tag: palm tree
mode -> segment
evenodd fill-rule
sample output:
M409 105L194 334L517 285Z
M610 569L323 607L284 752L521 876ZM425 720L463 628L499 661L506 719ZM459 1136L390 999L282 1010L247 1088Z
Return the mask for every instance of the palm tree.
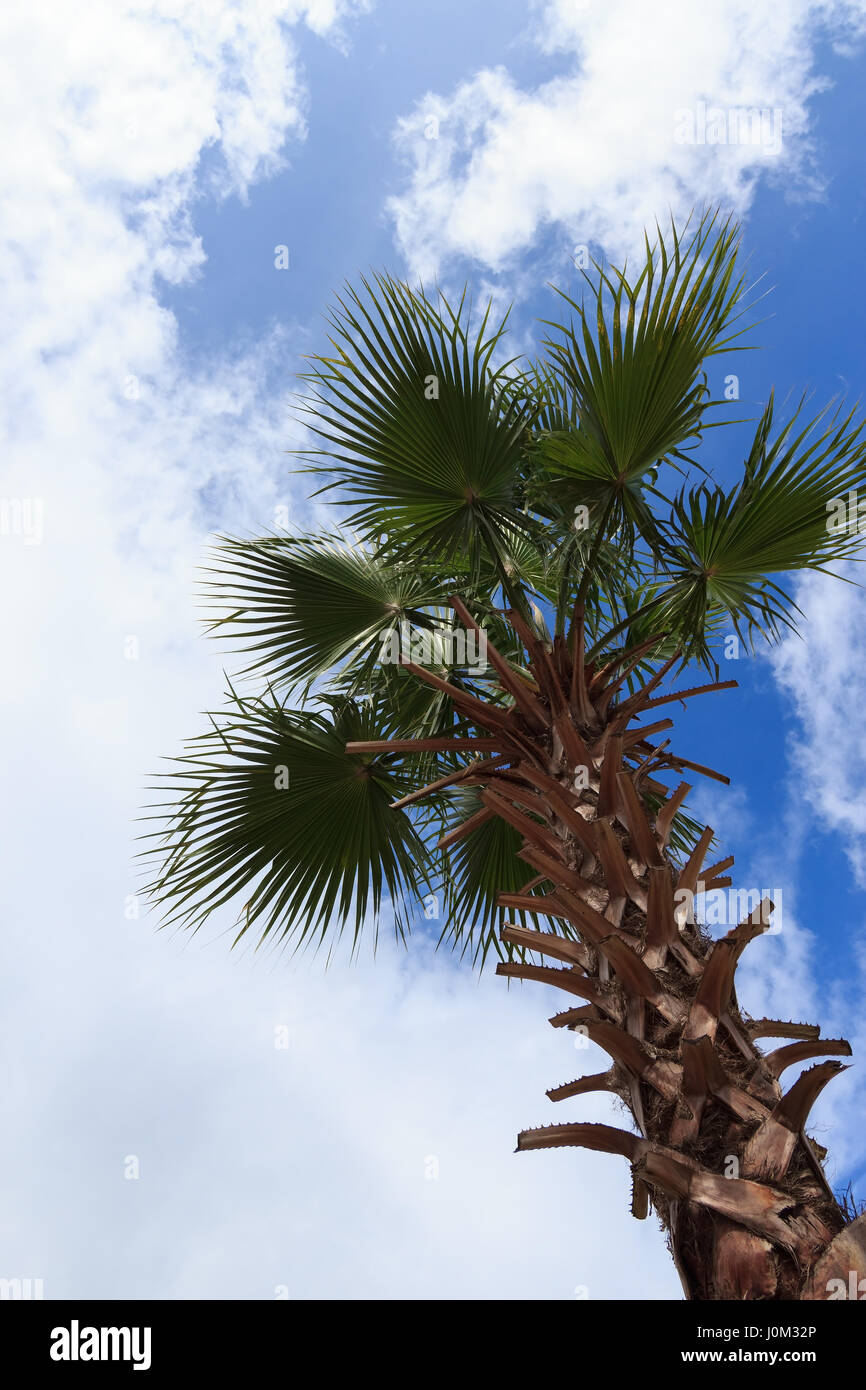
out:
M722 644L776 642L798 619L783 576L844 560L857 550L857 531L834 523L839 501L866 482L864 426L840 409L775 425L772 398L762 412L740 476L722 486L692 456L723 403L710 398L705 362L742 346L749 289L737 268L739 229L711 212L690 230L658 232L635 277L595 265L580 302L563 295L565 322L548 322L537 362L503 360L505 322L476 321L466 294L456 306L380 274L337 298L329 319L331 352L312 358L301 409L315 440L305 464L339 508L332 533L221 540L206 579L211 632L236 640L256 693L229 692L229 704L174 764L149 853L158 856L150 891L169 921L193 928L242 893L238 933L300 945L375 926L386 907L402 937L428 894L443 903L443 937L479 965L493 952L499 976L548 984L572 997L553 1027L577 1030L609 1055L608 1069L547 1091L556 1104L596 1090L612 1093L631 1111L632 1129L578 1120L520 1132L518 1150L579 1146L624 1156L631 1166L634 1217L657 1212L688 1298L813 1299L846 1296L850 1270L866 1272L866 1223L835 1197L822 1167L826 1152L804 1131L811 1106L851 1048L808 1023L750 1017L738 1005L734 974L744 948L771 924L767 900L715 935L695 910L695 897L731 887L730 855L707 865L715 835L688 814L686 772L727 784L728 777L672 751L670 706L737 685L718 676ZM668 686L689 665L705 673L687 689ZM791 1066L822 1056L788 1087L781 1080Z

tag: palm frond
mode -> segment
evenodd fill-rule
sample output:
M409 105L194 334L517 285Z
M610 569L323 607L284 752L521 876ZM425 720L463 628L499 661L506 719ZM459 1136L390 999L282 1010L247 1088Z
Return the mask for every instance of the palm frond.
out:
M255 925L262 941L272 936L301 944L312 933L321 936L350 922L356 944L369 914L374 923L387 893L394 908L398 933L404 931L408 902L420 897L429 885L430 859L422 839L406 814L389 810L390 802L411 789L414 770L410 760L397 768L383 760L346 754L346 742L381 736L382 725L374 706L339 700L321 712L287 710L273 698L249 700L234 695L233 714L193 741L161 785L167 800L154 809L164 828L153 834L144 858L158 866L147 893L162 906L166 922L197 929L229 901L241 905L237 940Z
M863 421L854 423L854 411L835 411L825 429L826 408L801 427L797 426L803 403L775 438L771 438L774 409L772 396L758 425L741 481L730 490L703 484L674 498L668 534L672 549L666 561L669 580L658 588L659 604L653 620L685 636L695 654L706 653L708 633L726 616L750 648L758 637L773 642L787 629L796 628L796 604L776 578L806 569L826 571L830 565L856 556L863 546L858 527L848 525L848 495L866 487L866 440ZM845 513L845 524L835 525L840 509Z
M387 275L363 281L363 295L349 287L330 315L332 355L313 357L314 368L304 376L310 391L301 411L325 447L303 452L326 461L310 467L328 480L323 490L339 487L341 500L352 508L350 523L366 536L385 531L393 542L410 546L414 555L432 552L477 564L484 553L495 554L506 527L521 528L520 483L523 440L528 423L526 397L511 362L493 364L508 318L491 327L489 306L476 329L465 293L455 309L440 295L438 304Z
M562 496L567 507L582 503L617 527L633 528L655 547L658 540L652 509L643 489L656 483L656 468L662 461L691 460L685 450L699 440L708 405L712 404L702 366L705 360L738 344L745 329L734 329L746 282L735 274L739 241L735 223L705 215L686 245L672 224L668 245L660 229L656 248L647 241L644 267L632 285L623 271L595 267L595 281L586 275L590 289L588 305L562 295L576 316L569 324L549 323L554 333L545 340L547 369L538 376L536 389L549 393L544 420L552 427L540 434L534 447L535 476Z
M258 540L223 539L215 551L206 587L208 609L220 613L208 622L208 632L234 642L252 658L245 671L263 673L279 687L312 680L345 663L356 666L374 661L388 635L406 621L433 622L422 610L448 604L447 576L438 576L427 566L396 562L362 544L350 544L334 536L268 537Z

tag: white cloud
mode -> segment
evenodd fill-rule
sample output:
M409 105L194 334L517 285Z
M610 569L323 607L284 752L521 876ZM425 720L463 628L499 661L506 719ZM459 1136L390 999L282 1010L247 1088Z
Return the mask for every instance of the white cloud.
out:
M862 1171L863 1127L858 1121L863 1109L863 1079L857 1062L866 1049L866 1034L861 1023L866 972L860 909L853 902L849 917L834 906L834 926L851 938L829 958L821 943L824 921L801 922L797 891L807 875L822 871L822 836L831 836L848 858L860 887L866 882L866 742L860 717L866 658L866 599L861 588L818 574L805 576L794 586L794 598L806 617L801 622L801 636L789 635L765 656L793 723L787 739L786 806L773 842L773 882L783 884L784 906L781 932L755 942L746 953L738 982L741 1001L753 1014L819 1023L823 1037L847 1037L854 1051L854 1069L828 1087L816 1103L808 1130L830 1149L826 1170L834 1187L841 1184L842 1174ZM742 866L751 882L767 877L768 846L759 838L753 846L753 863ZM862 583L857 566L848 565L839 571ZM794 1081L794 1070L785 1074L786 1085Z
M273 390L274 362L289 359L307 346L301 329L281 330L248 350L215 350L191 368L178 349L176 320L160 303L161 281L183 282L196 274L205 255L191 218L201 192L244 195L249 183L279 168L285 139L303 137L305 100L291 29L305 19L320 33L361 5L265 1L242 7L196 2L119 6L105 1L78 13L66 7L6 6L0 21L5 70L0 96L11 138L0 153L4 197L0 214L0 285L5 307L0 363L3 392L4 498L12 509L24 499L38 499L44 534L42 546L19 545L11 534L0 547L8 584L19 587L20 602L7 616L7 647L17 658L9 695L29 702L37 685L47 632L57 673L75 670L83 645L113 661L119 635L137 632L150 652L191 635L191 606L185 598L204 535L218 526L267 526L275 503L284 501L285 450L292 434L285 393ZM113 677L91 664L90 672L110 685Z
M88 766L91 789L102 772L131 777L127 802L152 757L146 730L165 700L165 685L185 693L191 711L219 698L219 669L196 648L192 580L209 529L267 524L281 495L289 422L284 398L268 392L271 362L303 347L302 335L277 334L248 352L217 351L192 369L178 352L176 322L160 302L160 275L176 281L195 274L204 254L191 222L199 158L210 144L223 187L243 192L247 180L275 168L285 136L303 134L299 85L290 38L278 19L302 14L302 6L249 6L242 25L235 7L196 4L125 8L104 4L77 11L6 7L1 20L6 69L0 89L15 136L0 151L0 173L6 193L0 212L0 273L5 309L1 349L4 534L0 539L0 562L6 592L17 596L4 610L2 638L9 670L5 696L23 734L13 759L25 783L33 768L23 750L38 747L48 732L58 756ZM29 499L40 510L41 544L27 544L16 509ZM139 660L123 659L128 636L138 639ZM163 751L176 747L177 726Z
M797 586L795 599L806 615L801 638L790 636L771 654L770 660L777 684L790 701L801 726L791 741L792 785L802 808L802 821L834 837L847 854L861 886L866 884L866 735L862 719L863 681L866 670L866 604L858 565L849 565L846 575L857 584L847 584L823 575L810 575Z
M572 1298L582 1284L592 1297L677 1297L679 1285L655 1224L628 1217L628 1165L614 1158L571 1150L514 1154L518 1128L563 1118L606 1119L606 1107L596 1098L553 1108L542 1090L605 1061L572 1049L571 1038L548 1028L545 1016L561 1005L540 989L510 990L492 975L479 983L417 944L407 960L384 945L374 966L367 959L352 970L229 958L223 941L208 949L153 935L145 923L120 923L121 875L105 866L107 844L102 840L102 861L82 864L76 891L91 893L94 912L86 936L63 931L61 904L45 915L38 1000L29 979L36 952L24 932L12 928L7 955L9 1110L14 1117L0 1163L4 1191L17 1194L4 1231L4 1274L45 1278L47 1297L273 1297L276 1285L286 1284L293 1298ZM128 1155L139 1158L140 1179L123 1178ZM288 1026L288 1048L275 1048L275 1028Z
M504 67L480 71L446 95L429 92L397 126L396 143L408 166L407 186L388 202L399 245L412 269L428 277L455 255L465 255L496 271L508 266L552 223L561 235L563 256L576 245L600 243L609 255L620 255L642 245L643 228L670 208L678 215L716 200L741 212L748 207L758 180L767 174L814 193L817 179L809 159L809 100L823 83L811 72L816 26L823 22L834 34L857 38L865 15L861 3L816 4L806 0L708 0L698 8L689 0L672 0L660 7L633 0L547 0L539 6L535 34L540 47L563 58L564 73L531 89L520 87ZM730 111L762 109L769 113L763 131L756 125L752 141L731 140ZM720 140L720 127L700 124L700 102L726 112L725 143L683 143L688 134Z
M864 1130L862 1122L866 1089L863 1077L862 1059L866 1056L866 1023L862 1003L866 990L866 934L861 926L853 940L846 973L838 982L822 1010L822 1036L847 1038L853 1049L852 1069L845 1077L834 1081L822 1095L817 1110L818 1125L824 1128L816 1132L822 1143L829 1145L835 1183L841 1186L841 1174L854 1174L854 1192L861 1200L864 1196L862 1181L866 1165L864 1158Z

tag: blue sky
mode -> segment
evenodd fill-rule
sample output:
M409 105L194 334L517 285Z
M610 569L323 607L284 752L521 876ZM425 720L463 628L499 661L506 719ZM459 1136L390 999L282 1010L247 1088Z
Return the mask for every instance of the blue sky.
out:
M577 1071L539 990L512 990L418 944L332 965L227 951L231 914L193 940L159 932L136 899L133 836L148 774L220 699L223 654L200 638L192 584L211 533L271 528L279 504L302 526L325 520L283 452L305 440L290 411L302 355L324 346L322 313L334 288L372 266L511 303L516 348L530 350L554 282L574 288L573 246L584 243L615 259L631 251L646 220L716 200L743 217L745 255L772 292L760 305L759 352L737 352L723 368L740 377L739 414L754 415L768 394L860 397L866 372L860 285L866 200L862 4L674 3L652 21L642 0L572 0L418 7L338 0L106 4L80 15L12 3L0 21L7 72L1 89L17 134L5 147L3 237L4 499L40 499L45 522L38 539L8 525L0 538L10 727L3 818L3 991L10 1050L4 1113L2 1276L43 1277L47 1296L398 1297L678 1297L679 1287L654 1224L629 1219L624 1164L572 1151L514 1157L516 1130L548 1120L543 1090ZM864 1049L866 746L860 715L866 671L866 604L859 589L810 578L799 586L806 638L735 666L741 690L709 698L678 718L677 748L732 775L730 791L702 788L696 805L736 855L740 881L784 889L783 931L752 946L745 1002L753 1011L816 1021ZM674 144L674 113L700 102L781 110L782 149ZM831 1087L815 1113L836 1182L865 1186L860 1065ZM706 459L721 477L739 464L747 426L708 439ZM605 1100L588 1097L580 1117L603 1119ZM275 270L274 247L289 246L291 269Z

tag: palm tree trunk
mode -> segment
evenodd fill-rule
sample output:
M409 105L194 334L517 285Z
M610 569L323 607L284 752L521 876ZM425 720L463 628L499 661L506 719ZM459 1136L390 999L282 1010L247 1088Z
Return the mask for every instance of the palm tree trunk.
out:
M453 685L447 687L456 707L484 733L483 748L494 760L466 768L460 780L481 787L482 810L507 820L522 838L520 854L535 875L520 893L501 895L500 906L522 917L500 931L518 958L497 966L498 974L557 986L577 1001L550 1020L554 1027L578 1030L610 1055L610 1069L547 1092L557 1104L592 1090L610 1091L623 1101L635 1122L633 1132L604 1124L562 1123L520 1133L518 1150L579 1146L620 1154L631 1164L634 1216L644 1218L652 1205L662 1224L688 1299L816 1299L848 1296L866 1277L866 1217L852 1222L831 1191L821 1165L824 1152L804 1131L812 1103L852 1050L844 1039L821 1039L816 1025L748 1017L738 1006L734 974L745 947L768 927L773 904L765 901L716 941L694 919L689 904L700 882L705 892L728 887L731 858L703 867L713 833L707 826L686 863L677 868L668 848L674 817L690 788L683 782L671 793L652 773L690 768L724 782L724 776L678 757L649 738L671 726L666 718L635 729L630 724L675 697L652 698L675 656L643 688L617 699L646 646L623 652L601 669L584 658L582 613L576 612L571 638L544 645L514 612L508 615L529 653L529 677L517 674L488 643L488 657L515 703L488 709ZM782 1075L794 1064L829 1054L784 1089ZM681 699L736 683L727 681L680 693ZM763 1053L759 1038L791 1040ZM466 626L476 626L462 602L453 605ZM555 921L557 930L537 930L539 917ZM531 964L529 952L561 964ZM416 667L419 678L447 684Z

